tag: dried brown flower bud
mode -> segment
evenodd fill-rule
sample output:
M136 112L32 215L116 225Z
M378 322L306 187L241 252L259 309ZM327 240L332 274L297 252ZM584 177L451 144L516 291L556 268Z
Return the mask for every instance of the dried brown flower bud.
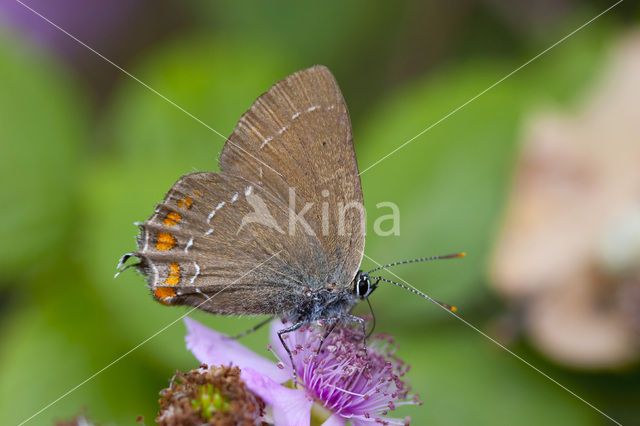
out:
M264 403L260 398L247 389L244 383L240 378L240 369L236 367L221 366L210 368L203 364L200 368L185 373L177 372L173 378L170 387L160 392L160 410L156 421L161 425L200 425L207 424L223 426L241 425L246 426L263 425Z

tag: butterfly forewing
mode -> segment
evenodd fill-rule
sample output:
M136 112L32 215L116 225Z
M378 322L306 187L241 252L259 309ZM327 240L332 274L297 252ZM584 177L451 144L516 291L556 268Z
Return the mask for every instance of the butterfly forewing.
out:
M258 183L290 206L291 191L295 191L296 213L307 203L315 203L305 218L322 243L328 257L328 270L321 276L342 286L351 282L361 261L364 247L364 214L361 186L354 149L348 110L336 81L330 71L325 66L316 66L296 73L277 83L266 93L259 97L252 106L240 119L221 155L220 163L222 171L240 175ZM327 204L327 214L323 215L321 205Z
M260 97L242 117L223 149L220 162L222 173L204 172L184 176L173 186L155 212L141 227L136 256L142 260L139 268L146 276L155 297L163 303L192 305L211 312L226 314L278 314L292 309L302 293L328 287L345 290L351 282L361 261L364 244L363 222L355 207L339 217L338 206L362 205L362 196L347 110L335 79L326 68L317 66L289 76ZM314 203L301 220L290 220L307 203ZM290 204L293 191L296 205Z

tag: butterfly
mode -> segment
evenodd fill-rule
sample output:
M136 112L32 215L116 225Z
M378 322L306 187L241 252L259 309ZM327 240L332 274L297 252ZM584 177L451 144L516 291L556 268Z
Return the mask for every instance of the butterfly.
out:
M349 113L335 78L325 66L315 66L295 73L276 83L243 114L223 147L220 158L220 172L201 172L185 175L174 184L149 219L139 225L138 250L121 257L119 270L134 266L145 276L154 298L165 305L189 305L215 314L232 315L268 315L281 318L289 325L278 332L282 343L288 351L282 335L314 322L324 321L333 325L342 320L356 321L364 327L364 320L349 313L357 302L369 298L381 279L433 300L422 293L381 277L373 277L359 269L365 245L365 224L362 190L354 148ZM140 263L123 266L130 257L138 258ZM425 260L421 258L387 265L372 271L397 264ZM458 254L433 258L462 256Z

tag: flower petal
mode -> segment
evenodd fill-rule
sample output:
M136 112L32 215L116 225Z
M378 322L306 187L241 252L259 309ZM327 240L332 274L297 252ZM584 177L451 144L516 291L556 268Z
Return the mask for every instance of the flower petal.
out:
M345 418L337 414L333 414L324 422L323 422L321 426L344 426L346 422L345 423Z
M291 378L287 370L281 369L274 363L244 347L234 339L230 339L225 335L210 329L196 321L189 318L185 318L185 324L187 328L187 334L185 338L188 348L200 362L210 365L233 365L238 366L242 371L246 367L250 367L278 383L283 383Z
M313 402L307 396L304 391L287 388L272 380L268 377L250 368L243 368L241 374L241 378L250 390L262 398L268 404L272 406L274 423L279 426L309 426L310 422L310 413Z

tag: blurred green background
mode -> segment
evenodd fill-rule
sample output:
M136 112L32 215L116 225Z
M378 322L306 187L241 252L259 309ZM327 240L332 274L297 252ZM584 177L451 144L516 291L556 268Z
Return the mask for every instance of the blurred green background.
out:
M175 180L194 169L215 171L224 140L17 3L1 5L0 56L0 163L2 215L0 226L0 411L3 424L18 424L140 343L144 344L33 419L29 424L48 424L83 413L102 424L133 424L139 414L150 424L155 417L158 395L176 369L187 370L198 364L184 346L184 327L180 321L147 342L148 338L186 312L186 308L163 306L153 301L140 276L130 271L113 280L118 256L135 248L136 222L147 218ZM613 3L598 1L498 1L423 2L408 0L375 4L365 0L313 2L87 2L66 0L60 2L30 1L34 8L224 135L229 135L239 116L274 82L295 71L320 62L335 73L351 112L358 161L361 171ZM527 116L550 104L570 111L579 105L580 95L599 74L613 41L638 23L638 7L625 2L361 176L370 220L366 254L380 262L466 250L465 260L405 266L395 271L403 278L441 300L457 305L461 316L487 333L506 307L487 285L487 265L510 185L518 145ZM401 407L396 416L411 415L415 424L594 425L609 423L603 416L442 310L396 288L381 287L372 298L379 331L396 334L400 355L413 366L408 378L425 403L420 407ZM585 373L555 365L529 345L526 338L510 342L510 348L623 424L640 424L640 372L633 368L607 373ZM371 232L377 202L397 202L401 212L401 235L382 238ZM251 327L256 319L216 317L199 313L192 316L216 329L233 334ZM266 331L247 337L245 343L257 351L265 350Z

